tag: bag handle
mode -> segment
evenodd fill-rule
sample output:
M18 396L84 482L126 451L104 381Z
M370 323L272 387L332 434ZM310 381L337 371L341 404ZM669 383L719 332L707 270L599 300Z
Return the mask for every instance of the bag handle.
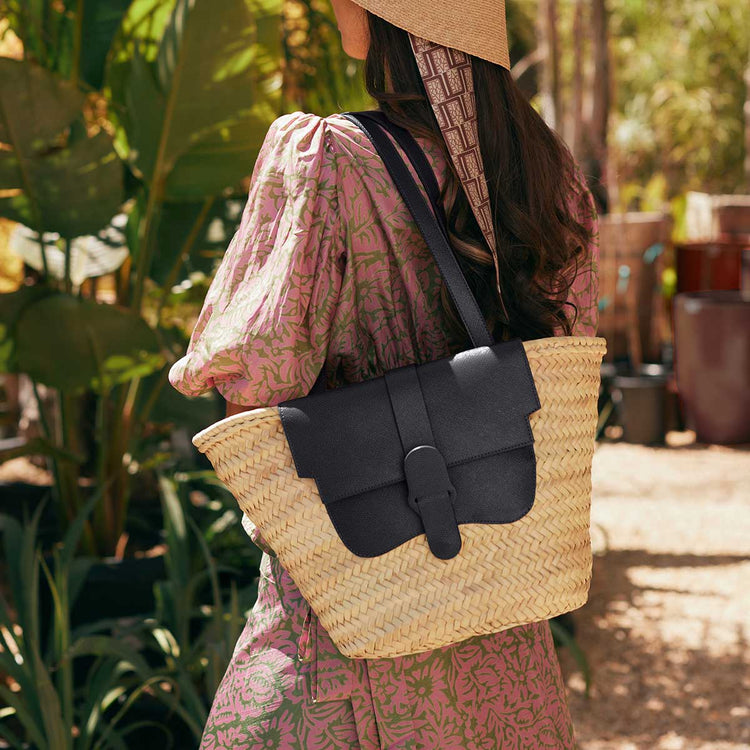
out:
M341 113L361 129L369 138L382 159L431 252L461 319L475 347L490 346L494 341L476 299L471 291L439 221L432 212L405 163L388 136L372 118L366 115L360 119L361 113L348 113ZM414 140L412 135L402 128L408 138Z
M426 190L434 211L439 220L447 239L447 221L438 183L433 170L423 150L409 131L389 120L382 110L367 110L354 113L357 118L374 121L393 136L398 144L405 153L418 175Z
M431 252L445 284L474 347L489 346L495 343L474 295L471 291L449 243L445 221L444 209L439 199L439 187L433 171L423 151L409 131L391 122L379 111L347 112L341 114L358 126L368 137L381 157ZM435 213L430 208L406 164L383 129L391 133L405 152L425 186ZM312 387L311 393L320 393L326 390L325 364Z

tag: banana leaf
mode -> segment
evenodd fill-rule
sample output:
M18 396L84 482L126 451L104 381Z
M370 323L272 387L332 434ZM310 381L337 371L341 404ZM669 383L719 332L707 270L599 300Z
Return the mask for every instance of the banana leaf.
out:
M0 58L0 203L0 215L19 222L38 231L56 232L66 238L94 234L110 221L123 200L123 168L114 150L112 138L102 130L90 137L83 123L84 95L74 87L40 67L28 62Z
M268 127L280 111L282 71L281 0L244 0L218 5L212 0L178 0L171 4L155 0L134 0L113 44L106 80L119 130L117 142L138 174L156 194L155 201L198 201L235 187L251 170Z
M143 319L130 311L106 304L99 304L64 294L54 294L24 307L11 334L14 349L13 356L8 358L14 371L23 372L36 381L71 393L88 388L105 391L116 384L126 382L136 377L144 377L161 368L164 362L157 336Z

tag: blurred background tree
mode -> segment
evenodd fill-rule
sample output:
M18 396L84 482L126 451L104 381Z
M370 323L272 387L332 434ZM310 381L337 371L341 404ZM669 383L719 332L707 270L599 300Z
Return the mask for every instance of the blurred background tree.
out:
M614 207L625 210L639 206L645 210L689 190L726 193L750 191L750 169L745 165L750 135L750 12L745 4L724 0L665 0L656 7L645 0L580 0L561 4L554 0L519 3L528 20L537 12L538 55L540 59L539 85L534 99L549 123L553 121L586 171L595 172L598 161Z

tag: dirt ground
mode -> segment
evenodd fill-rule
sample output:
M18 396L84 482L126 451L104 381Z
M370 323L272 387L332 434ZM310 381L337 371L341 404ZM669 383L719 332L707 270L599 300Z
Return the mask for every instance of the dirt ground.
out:
M651 448L611 442L598 443L593 469L592 536L596 558L589 602L574 614L577 639L588 658L594 680L590 696L586 699L582 674L568 653L560 655L581 750L737 750L750 748L750 446L727 447L696 445L692 433L669 433L670 448Z

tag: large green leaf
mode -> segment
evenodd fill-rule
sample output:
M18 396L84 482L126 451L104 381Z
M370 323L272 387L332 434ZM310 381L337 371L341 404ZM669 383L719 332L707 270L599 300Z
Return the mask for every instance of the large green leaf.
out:
M4 15L10 29L23 41L26 58L35 60L46 69L72 81L78 76L82 82L95 89L101 89L106 57L113 38L129 5L131 0L0 0L0 14Z
M79 8L83 5L83 15L79 22L81 26L81 35L83 42L80 49L79 73L82 80L95 89L100 89L103 85L105 63L112 41L118 30L123 17L130 4L131 0L88 0L79 4Z
M123 171L109 135L101 131L92 137L88 136L81 120L81 111L84 101L83 94L67 83L41 68L26 62L0 58L0 190L11 192L0 199L0 215L20 222L38 231L52 231L69 238L95 233L111 219L123 199Z
M127 143L132 164L156 193L158 200L199 200L236 186L250 172L268 127L279 113L281 100L281 0L238 0L217 7L215 0L176 0L168 17L164 12L165 3L160 0L135 0L124 20L121 32L115 41L107 79L122 132L118 142Z
M0 294L0 373L6 373L15 371L15 340L14 335L16 323L24 309L35 302L45 297L55 293L51 288L41 285L22 286L13 293Z
M66 391L76 391L91 387L104 389L137 376L144 377L164 365L156 335L143 319L131 312L111 305L96 303L63 294L57 294L25 307L16 324L14 335L16 369L27 374L35 380Z

